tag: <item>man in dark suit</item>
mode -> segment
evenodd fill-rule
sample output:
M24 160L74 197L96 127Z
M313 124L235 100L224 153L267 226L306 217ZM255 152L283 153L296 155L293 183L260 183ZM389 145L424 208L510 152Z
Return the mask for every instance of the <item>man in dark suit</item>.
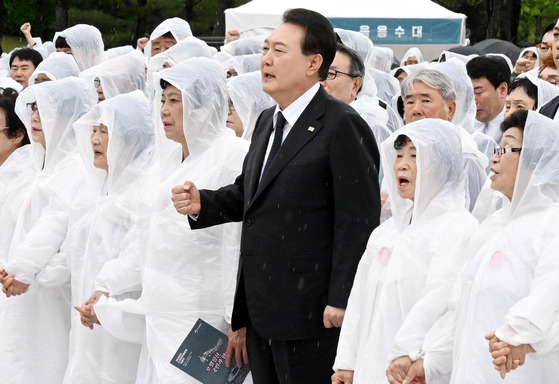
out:
M329 96L320 86L319 81L325 78L336 51L336 39L330 22L318 13L303 9L294 9L285 12L283 22L265 41L261 64L264 91L271 95L279 105L263 112L257 121L250 148L244 162L242 173L233 184L215 191L199 190L190 182L173 188L173 200L178 213L187 214L192 228L200 228L233 221L243 221L239 275L232 318L232 326L235 331L247 326L247 346L254 382L258 384L289 383L329 383L341 325L357 266L371 232L379 223L380 203L377 171L379 160L377 145L367 124L351 107Z

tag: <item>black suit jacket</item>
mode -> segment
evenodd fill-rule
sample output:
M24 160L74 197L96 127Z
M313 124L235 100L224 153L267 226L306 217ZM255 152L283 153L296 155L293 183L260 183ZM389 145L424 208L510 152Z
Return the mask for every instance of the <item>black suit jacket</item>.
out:
M539 113L550 118L550 119L554 119L554 118L558 111L559 107L559 96L557 96L544 105L540 110Z
M239 275L233 314L233 330L247 325L249 321L262 337L277 340L296 340L318 337L323 330L323 313L326 305L345 308L359 260L363 253L370 233L379 224L380 206L378 176L379 152L372 133L366 122L349 106L331 97L321 88L299 118L284 141L265 177L259 182L264 157L272 130L274 108L264 111L257 121L250 148L243 165L242 173L233 184L215 191L201 190L201 212L196 222L189 218L192 229L201 228L231 221L243 221Z

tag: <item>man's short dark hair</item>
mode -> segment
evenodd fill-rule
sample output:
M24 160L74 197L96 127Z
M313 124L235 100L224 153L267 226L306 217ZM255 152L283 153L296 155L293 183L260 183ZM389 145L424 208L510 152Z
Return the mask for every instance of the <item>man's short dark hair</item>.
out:
M337 46L337 52L344 54L349 57L350 61L350 68L349 70L351 75L355 77L361 77L363 80L365 76L365 68L363 60L357 51L342 44L338 43ZM360 92L362 88L363 83L362 81L360 89L357 91Z
M525 126L528 115L528 110L518 110L508 116L500 125L500 129L503 133L510 128L516 127L524 131Z
M502 83L506 83L507 87L510 85L510 78L511 72L509 67L504 58L497 56L479 56L470 60L466 65L468 75L472 80L475 79L485 78L497 89Z
M511 84L508 91L509 96L511 92L518 88L523 88L528 97L534 100L534 111L538 105L538 87L534 84L528 78L524 77L517 77Z
M283 23L288 23L300 26L305 30L305 37L301 44L303 55L319 54L322 56L323 62L319 70L319 76L321 81L326 79L329 68L335 56L337 42L333 28L329 20L319 13L307 9L299 8L295 8L286 11L283 16Z
M31 61L35 68L43 61L42 55L37 51L32 48L20 48L13 51L10 57L9 64L11 68L13 60L17 57L22 61Z

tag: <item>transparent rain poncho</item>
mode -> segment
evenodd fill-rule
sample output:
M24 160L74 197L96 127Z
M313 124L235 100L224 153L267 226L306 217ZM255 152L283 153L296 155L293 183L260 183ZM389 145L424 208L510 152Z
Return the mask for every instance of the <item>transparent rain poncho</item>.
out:
M234 132L225 126L227 105L225 77L219 64L209 59L194 58L155 74L154 85L157 90L157 99L161 98L160 78L181 90L183 111L183 129L190 154L182 161L182 147L175 148L167 162L158 164L161 168L157 177L150 177L154 185L144 189L137 250L135 254L127 252L128 260L120 258L105 264L96 281L97 287L112 294L125 292L135 282L143 288L141 298L135 303L103 299L94 307L102 324L110 332L121 338L144 341L145 360L140 361L142 379L146 382L177 383L193 383L197 381L168 363L199 317L222 331L227 331L231 313L237 272L240 232L239 224L233 223L200 230L191 230L184 216L176 212L171 199L171 188L190 179L200 188L214 189L233 182L240 171L249 144L244 140L234 137ZM133 312L145 314L145 326L139 323L123 324ZM163 128L158 126L156 135L163 136Z
M374 46L374 68L386 73L390 73L394 55L392 49L386 47Z
M137 51L133 51L127 54L113 58L93 67L81 72L78 76L82 79L95 90L94 79L99 78L105 99L109 99L121 94L139 90L146 93L145 78L145 67L143 57L141 53Z
M18 92L22 92L23 86L19 83L14 80L7 74L8 75L4 77L0 76L0 87L5 89L6 88L10 88L14 89Z
M155 72L163 69L166 62L170 68L182 62L194 57L201 57L212 58L213 53L210 47L202 40L192 36L188 36L164 52L157 55L151 59L148 65L148 72Z
M27 292L20 296L9 298L5 303L0 320L0 338L5 346L0 352L0 368L3 373L3 383L20 383L25 382L61 384L67 364L70 301L69 276L65 261L59 251L66 236L70 205L74 199L82 197L91 187L87 182L85 169L77 152L72 123L94 106L95 94L80 80L72 77L27 87L18 97L16 104L16 112L25 125L31 138L31 118L26 109L26 103L36 102L39 111L47 149L34 142L31 146L37 172L31 184L27 186L16 226L5 269L10 273L15 273L16 279L31 284ZM41 356L41 363L37 364L37 356Z
M408 58L412 57L416 57L418 63L423 63L424 61L423 56L419 48L415 47L411 47L413 48L408 49L402 57L403 58L399 61L402 65Z
M224 52L229 54L232 56L240 56L254 54L261 54L263 50L263 45L264 41L267 36L263 35L258 35L247 38L243 38L229 42L220 48L220 52Z
M260 71L257 71L232 77L227 80L227 89L230 98L243 124L243 131L242 138L250 141L256 122L262 111L275 105L275 101L266 93L262 89L262 79Z
M526 72L537 77L537 76L539 72L539 56L538 49L534 46L530 47L523 48L519 55L517 60L521 59L526 52L531 52L535 54L536 56L535 67L530 70Z
M157 26L151 34L148 42L144 48L144 54L149 61L151 58L151 42L169 32L173 35L177 43L189 36L193 36L190 26L188 22L182 19L177 17L173 17L165 20Z
M106 60L109 60L114 58L120 56L127 54L135 50L134 49L131 45L126 45L124 46L120 46L112 48L109 49L105 51L105 56Z
M65 38L67 43L72 48L72 54L80 70L81 71L99 64L105 60L104 53L104 45L100 31L95 26L83 24L78 24L59 32L55 33L53 41L56 41L59 36Z
M466 64L473 58L478 56L477 54L465 55L459 53L448 51L444 51L440 54L439 58L439 62L442 62L443 56L446 62L447 61L453 58L455 58L463 62Z
M34 85L37 77L40 73L44 74L52 81L68 77L77 77L80 71L75 61L72 56L61 52L54 52L46 59L39 64L29 79L29 85Z
M559 170L556 165L559 160L559 128L557 124L535 112L529 111L523 135L522 151L519 156L519 162L512 200L484 221L471 238L469 244L464 250L464 258L471 260L462 271L452 291L446 312L432 328L424 343L424 365L427 382L448 382L448 375L452 374L451 383L554 383L559 374L557 354L540 359L532 359L529 354L525 364L506 376L504 381L494 369L485 335L495 329L502 340L513 345L538 343L544 339L556 316L556 305L551 306L548 297L553 292L546 289L557 285L557 265L551 271L546 249L557 234L556 228L559 224ZM554 259L557 249L552 249Z
M262 54L257 53L255 54L250 54L246 55L234 56L228 60L224 61L222 65L226 70L226 71L232 68L239 74L249 73L260 70L260 65Z
M448 292L464 260L462 253L464 241L477 226L477 222L464 207L464 192L460 135L451 123L438 119L424 119L404 126L382 144L382 149L385 183L392 199L392 217L375 229L369 239L366 250L359 265L343 322L334 369L355 370L354 383L383 383L387 381L385 372L393 358L408 355L417 358L427 332L446 307ZM416 161L417 171L414 200L403 199L398 193L398 182L394 169L397 153L393 143L399 135L406 135L416 147Z
M149 114L148 100L141 91L120 95L100 103L74 123L74 129L81 156L95 187L95 197L88 204L82 203L73 207L70 216L70 230L63 247L71 274L72 306L81 306L95 290L94 278L106 262L119 257L122 252L134 238L131 229L136 221L140 192L143 188L151 163L153 147L153 127ZM70 358L65 377L66 384L89 381L101 383L135 383L141 345L122 341L107 333L103 326L95 326L94 331L82 326L78 311L72 310L72 328L70 332ZM93 126L104 125L108 128L108 145L107 149L108 171L94 167L94 155L91 142ZM139 290L133 297L139 297ZM131 296L117 297L121 299Z
M536 111L540 111L541 107L551 100L559 95L559 87L553 85L543 79L537 78L537 74L534 76L527 73L525 74L521 74L517 77L520 78L527 77L537 88L538 99Z

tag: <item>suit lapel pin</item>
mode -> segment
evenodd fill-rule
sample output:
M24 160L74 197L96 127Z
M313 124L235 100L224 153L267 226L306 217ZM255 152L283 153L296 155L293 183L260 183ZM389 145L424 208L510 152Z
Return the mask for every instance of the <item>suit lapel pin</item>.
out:
M310 126L308 127L308 131L312 132L316 129L314 127Z

